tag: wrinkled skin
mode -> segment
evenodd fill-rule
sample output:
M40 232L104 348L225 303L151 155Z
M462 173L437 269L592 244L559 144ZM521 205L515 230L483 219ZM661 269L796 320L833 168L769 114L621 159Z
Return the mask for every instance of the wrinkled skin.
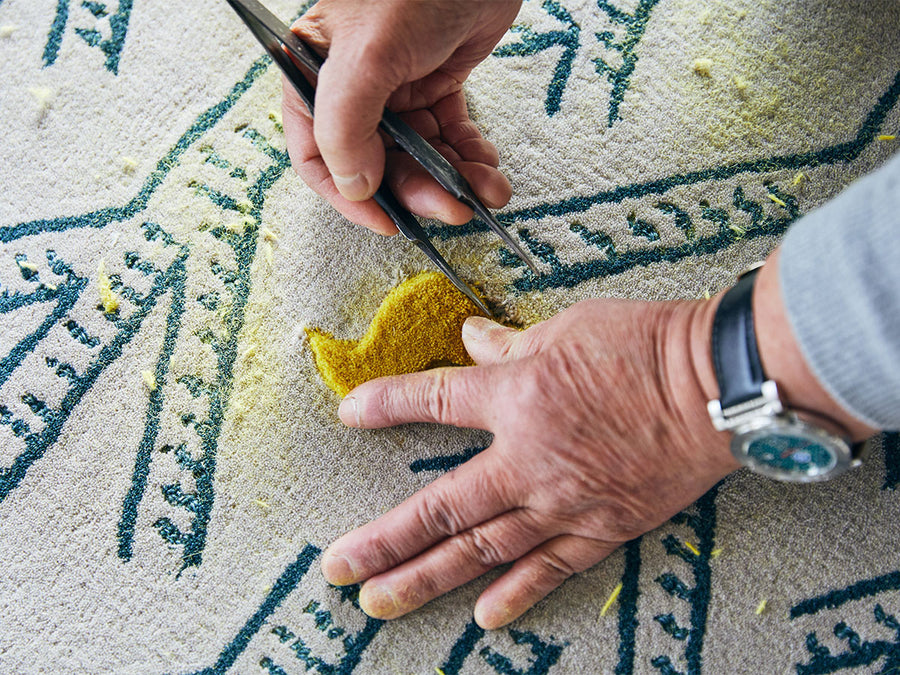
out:
M490 430L495 436L489 448L382 517L335 542L323 557L322 569L331 583L346 584L366 580L359 599L363 609L375 617L395 618L501 564L515 563L480 596L474 615L481 627L495 628L512 621L571 575L593 566L626 541L656 527L694 501L737 466L722 435L714 431L705 412L705 399L694 371L690 333L707 312L705 303L651 303L599 300L580 303L522 333L479 318L469 318L462 334L477 367L452 368L370 381L350 393L339 408L342 421L352 426L374 428L410 422L432 422Z

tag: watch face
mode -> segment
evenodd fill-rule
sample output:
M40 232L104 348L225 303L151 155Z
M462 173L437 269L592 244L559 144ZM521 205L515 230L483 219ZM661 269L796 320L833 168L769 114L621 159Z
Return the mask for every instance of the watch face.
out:
M805 475L829 472L837 462L834 452L817 440L805 436L786 433L773 433L758 437L747 444L746 455L760 465L765 465L779 471Z
M735 434L732 445L732 451L741 462L756 471L780 480L811 482L830 478L848 468L853 461L851 447L843 439L795 418L777 418L760 427Z

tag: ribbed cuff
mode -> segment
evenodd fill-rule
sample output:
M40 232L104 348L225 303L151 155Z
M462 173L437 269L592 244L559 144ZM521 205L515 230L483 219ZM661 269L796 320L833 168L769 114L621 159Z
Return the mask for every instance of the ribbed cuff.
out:
M900 158L899 154L875 172L857 181L829 203L802 218L790 228L782 244L779 267L783 296L794 333L811 369L822 385L838 403L862 422L880 429L900 429Z

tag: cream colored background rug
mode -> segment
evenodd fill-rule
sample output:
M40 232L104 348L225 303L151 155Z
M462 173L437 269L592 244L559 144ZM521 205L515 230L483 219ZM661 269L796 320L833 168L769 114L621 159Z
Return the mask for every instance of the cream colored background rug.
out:
M224 2L163 3L156 0L0 0L0 673L426 674L659 673L900 673L900 440L895 433L879 440L865 468L827 485L797 488L738 472L682 514L568 583L507 629L484 633L470 612L487 579L478 580L393 623L367 619L355 605L353 590L328 587L318 569L318 555L333 538L383 512L490 442L484 433L416 425L380 431L347 430L336 420L337 399L317 371L305 328L352 340L364 335L388 292L429 265L406 241L378 237L345 222L292 174L280 126L280 76ZM541 276L526 271L476 221L461 229L430 225L446 258L512 321L526 326L586 297L698 298L727 286L742 267L771 251L789 224L895 153L900 127L900 3L857 0L528 0L513 28L467 86L471 109L514 185L514 199L499 215L540 260ZM304 9L290 0L270 0L273 11L288 20Z

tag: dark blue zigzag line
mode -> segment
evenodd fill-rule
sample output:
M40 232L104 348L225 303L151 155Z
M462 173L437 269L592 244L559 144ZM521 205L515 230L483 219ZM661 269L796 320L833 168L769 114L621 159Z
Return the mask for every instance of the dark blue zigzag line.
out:
M884 433L882 437L882 443L884 452L885 474L885 479L882 489L895 489L900 483L900 433L894 431Z
M791 608L789 616L792 620L801 616L816 613L823 609L834 609L848 602L880 594L887 591L900 589L900 571L896 571L876 577L857 582L842 589L831 591L818 596L801 601Z
M0 361L0 387L4 384L15 370L57 323L76 303L87 283L87 279L76 277L65 283L57 292L57 305L49 314L35 331L18 342L14 348Z
M640 549L642 536L625 544L625 567L621 578L622 588L619 595L618 628L619 645L617 650L619 659L615 669L615 675L632 675L634 668L636 633L638 625L637 612L637 603L640 592L639 585L639 578L641 563Z
M29 293L23 293L17 290L14 294L5 293L0 295L0 314L10 313L24 307L34 304L48 302L56 299L59 295L59 290L54 291L44 285Z
M112 222L126 220L145 208L153 194L190 145L224 117L227 113L268 67L272 62L268 55L263 55L253 63L241 80L235 84L223 100L204 111L160 161L137 195L123 207L110 207L86 214L49 219L42 219L0 228L0 243L7 243L22 237L47 232L53 232L82 227L103 227ZM302 16L317 0L306 0L293 19ZM69 0L59 0L61 4Z
M134 216L146 207L151 197L190 146L220 120L235 104L266 69L271 62L268 56L263 56L255 61L242 79L235 85L224 99L203 112L184 134L178 140L170 151L160 160L137 195L122 207L111 207L81 215L37 220L0 228L0 243L7 243L22 237L34 235L45 232L58 232L81 227L103 227L112 222L122 221Z
M687 521L698 536L698 549L700 553L692 563L696 583L690 593L691 613L690 617L691 627L684 655L687 662L687 673L697 675L702 672L702 649L706 630L711 594L711 574L710 563L714 542L716 523L716 509L715 502L721 483L713 487L696 502L698 513ZM622 577L622 589L619 596L618 647L618 659L614 675L632 675L634 671L636 634L638 625L637 606L641 565L640 548L643 536L625 544L625 566Z
M702 668L701 654L706 630L711 594L711 574L710 561L714 543L716 523L716 510L715 501L720 485L716 485L697 501L698 515L697 526L695 530L698 537L698 548L700 552L694 565L695 584L691 594L691 627L685 652L687 663L687 671L689 675L700 675Z
M235 280L236 290L228 327L229 338L218 355L218 380L220 387L216 395L210 397L209 426L201 435L202 456L200 460L203 470L196 480L200 507L194 515L193 534L186 542L183 553L184 567L200 565L212 506L213 487L212 483L216 467L216 451L220 432L231 390L233 367L237 354L237 337L243 324L245 307L251 285L250 271L257 248L256 228L246 233L235 249L238 274ZM126 560L130 559L138 506L145 493L147 477L158 426L158 417L162 404L162 397L150 398L145 431L135 462L131 487L124 501L118 532L119 542L119 555ZM263 171L248 191L253 207L250 214L257 219L262 210L267 190L283 173L290 161L286 153L282 153L278 161ZM167 339L158 366L164 372L175 343L175 337L180 327L180 315L183 308L183 297L179 303L174 300L167 322Z
M224 420L233 382L233 369L238 349L238 337L244 321L246 304L249 297L251 283L250 274L253 260L257 251L258 238L251 229L246 235L236 250L236 261L239 272L236 281L236 292L229 320L229 339L219 355L217 372L221 390L218 395L212 397L209 413L210 426L208 432L202 436L203 472L196 480L198 492L210 496L201 501L202 508L197 513L194 528L195 535L184 548L184 565L199 565L201 552L205 545L206 532L212 509L213 483L216 467L216 454L219 436ZM251 214L258 222L266 195L266 191L283 173L290 164L289 156L285 152L280 161L263 171L255 184L248 190L253 207Z
M627 199L637 199L653 194L662 194L674 188L710 180L721 180L730 178L742 173L757 173L811 167L855 160L875 138L887 115L900 97L900 71L898 71L890 87L884 92L861 125L854 139L815 151L785 155L746 161L664 177L656 180L622 186L592 195L568 198L560 201L497 214L498 220L508 223L538 219L549 216L560 216L585 211L596 205L621 202ZM439 226L426 228L429 236L447 239L484 231L488 229L483 223L474 220L463 226Z
M183 255L172 265L172 273L167 275L167 288L171 289L173 294L163 339L162 353L158 359L155 371L156 387L150 394L145 421L145 429L137 451L131 484L124 501L118 527L118 556L124 560L131 560L134 530L137 519L137 507L143 496L149 472L152 452L159 429L159 417L163 404L165 383L170 359L175 347L175 339L180 328L184 305L186 269Z
M302 579L321 550L311 544L307 544L292 564L288 566L276 582L266 598L253 615L238 632L234 639L222 650L214 666L197 671L192 675L223 675L246 649L250 641L258 632L267 619L296 587Z
M6 471L0 474L0 503L18 485L31 465L43 456L46 451L57 439L61 433L64 422L107 366L120 356L125 346L134 338L146 317L155 305L158 298L167 287L168 277L172 272L171 266L166 274L160 276L143 305L124 321L124 325L111 342L104 347L88 369L67 392L61 402L58 410L40 433L27 437L26 448Z

